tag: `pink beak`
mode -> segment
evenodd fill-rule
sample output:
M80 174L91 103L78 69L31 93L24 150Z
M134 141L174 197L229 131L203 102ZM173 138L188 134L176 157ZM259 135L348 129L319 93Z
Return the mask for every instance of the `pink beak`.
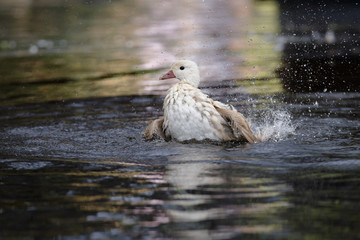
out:
M163 80L167 79L176 78L176 77L171 69L169 72L168 72L164 75L159 78L159 80Z

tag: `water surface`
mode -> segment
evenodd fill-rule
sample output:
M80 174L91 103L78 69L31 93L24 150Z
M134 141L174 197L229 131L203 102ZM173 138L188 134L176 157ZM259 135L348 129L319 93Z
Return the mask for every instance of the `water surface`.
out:
M278 47L279 25L277 3L272 1L206 1L195 2L176 1L176 7L182 11L174 11L174 1L151 3L141 1L45 2L30 2L5 1L0 3L13 11L0 11L7 27L0 30L1 51L0 160L0 237L4 239L359 239L359 235L360 111L360 94L355 92L291 93L284 91L281 82L275 73L281 62L281 52ZM253 130L267 136L268 140L259 144L217 143L206 142L185 144L172 141L144 141L142 133L149 122L162 115L162 102L166 89L175 81L161 82L156 79L178 58L189 58L199 63L203 80L201 89L215 99L231 104L250 118Z

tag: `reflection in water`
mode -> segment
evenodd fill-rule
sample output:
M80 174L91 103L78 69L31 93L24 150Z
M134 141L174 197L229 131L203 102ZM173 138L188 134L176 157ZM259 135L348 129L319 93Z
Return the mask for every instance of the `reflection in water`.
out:
M286 208L288 204L282 196L290 189L287 185L268 176L267 177L254 175L246 172L252 168L233 165L231 170L226 166L205 161L203 159L219 159L218 152L202 148L197 149L195 145L195 149L186 148L180 155L176 155L169 158L171 164L167 165L166 179L175 192L166 203L177 206L166 211L175 225L175 232L176 236L182 239L228 239L245 234L277 234L282 228L280 219L272 215L279 208ZM232 224L227 223L227 219L231 219ZM266 216L271 217L269 223ZM192 227L187 227L190 223ZM273 199L277 199L275 203Z
M355 239L357 232L358 212L352 210L358 208L359 198L358 179L359 159L359 123L356 94L343 96L325 93L321 96L306 95L286 100L295 119L305 124L297 129L295 136L288 137L278 142L270 141L253 145L198 143L183 144L163 141L145 142L138 133L144 130L147 121L155 114L146 110L153 104L160 108L162 98L124 97L59 102L2 108L0 139L4 139L0 145L0 213L1 237L77 238L96 239L147 239L170 238L225 239L248 238L297 239L305 237L336 239ZM272 105L264 105L259 103L264 109Z
M10 171L16 161L7 161L7 167L1 171L1 175L13 172L7 177L2 179L2 185L10 187L14 183L19 183L14 189L1 188L1 209L0 220L2 228L1 237L14 236L25 238L29 236L51 237L56 235L60 238L70 236L83 238L87 235L92 239L111 237L140 237L148 234L141 229L155 227L165 221L162 217L165 213L157 206L162 206L162 194L157 194L167 185L155 181L151 183L161 169L156 167L150 170L149 166L136 164L119 164L112 162L95 163L84 161L77 161L45 160L46 165L46 172L42 171L45 166L40 166L36 169L25 169L17 168L18 172ZM16 219L16 221L6 221L6 219ZM21 226L21 231L16 230ZM150 222L154 226L149 226ZM19 166L19 162L15 165Z

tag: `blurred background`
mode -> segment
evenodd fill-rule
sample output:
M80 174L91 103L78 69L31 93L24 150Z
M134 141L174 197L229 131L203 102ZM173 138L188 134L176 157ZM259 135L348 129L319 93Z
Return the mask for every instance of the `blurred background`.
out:
M196 61L201 67L203 81L240 80L237 84L246 83L254 85L260 81L274 93L285 89L297 92L320 91L353 91L358 89L359 63L359 4L353 1L300 1L255 1L251 0L233 1L216 1L212 0L196 1L115 1L95 0L91 1L37 0L2 0L0 4L0 77L2 105L90 97L147 94L161 94L169 86L160 86L157 80L159 75L177 59L187 58Z

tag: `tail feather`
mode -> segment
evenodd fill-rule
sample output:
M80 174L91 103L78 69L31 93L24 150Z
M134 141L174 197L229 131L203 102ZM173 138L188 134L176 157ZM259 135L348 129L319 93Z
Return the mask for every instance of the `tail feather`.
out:
M229 109L225 109L216 107L217 110L220 114L226 121L230 122L230 124L235 136L238 136L239 134L245 138L248 142L252 144L256 142L261 142L261 139L254 135L254 134L251 129L249 124L245 118L241 113Z

